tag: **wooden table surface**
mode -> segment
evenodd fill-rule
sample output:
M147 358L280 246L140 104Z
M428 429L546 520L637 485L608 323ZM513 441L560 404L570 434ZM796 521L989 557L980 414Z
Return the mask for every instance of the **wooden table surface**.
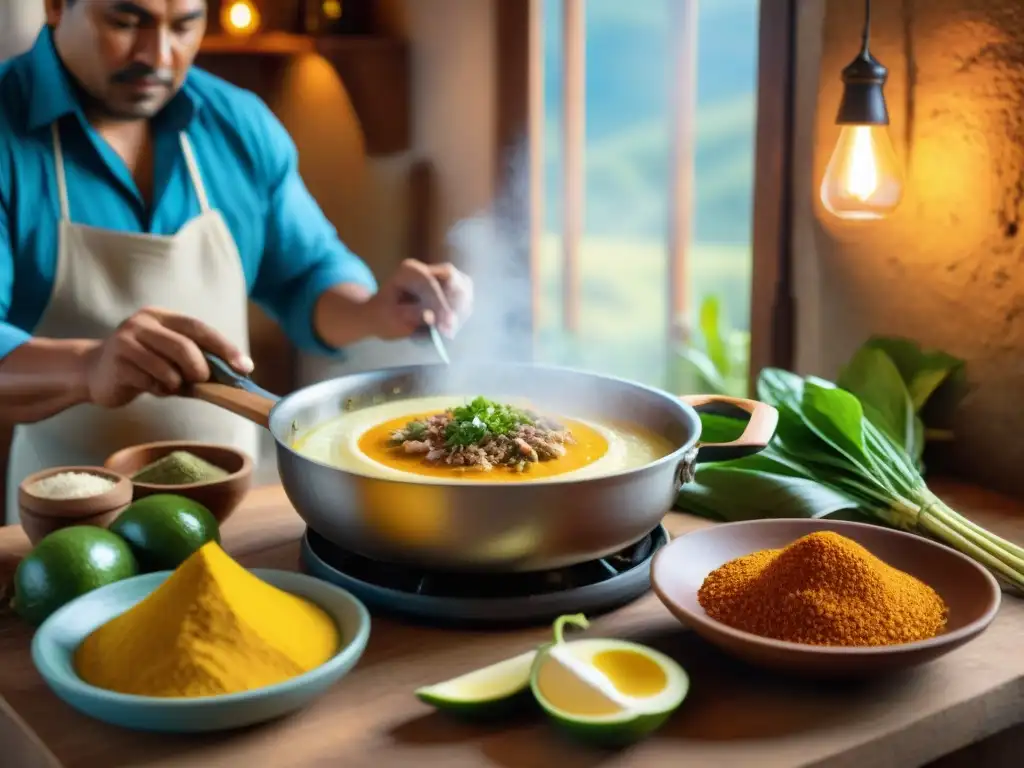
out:
M200 765L205 766L446 766L472 766L588 768L592 766L861 766L903 768L922 765L1024 721L1024 602L1008 596L993 626L977 640L928 666L869 684L821 685L795 682L753 670L718 653L680 626L651 594L595 621L592 633L635 639L666 651L687 667L693 681L690 695L678 713L653 738L620 752L597 751L568 741L536 715L497 726L468 726L436 713L413 698L414 689L523 652L548 636L545 628L512 631L452 632L375 618L367 654L353 672L311 708L282 721L233 733L194 737L170 737L124 731L80 716L51 694L33 668L28 650L32 631L7 611L0 618L0 765L22 768ZM248 567L296 568L302 524L278 488L257 489L223 528L224 547ZM1024 505L965 486L946 484L937 489L955 506L985 526L1024 543ZM5 583L28 544L19 528L0 529L0 577ZM674 513L665 521L675 535L707 523Z

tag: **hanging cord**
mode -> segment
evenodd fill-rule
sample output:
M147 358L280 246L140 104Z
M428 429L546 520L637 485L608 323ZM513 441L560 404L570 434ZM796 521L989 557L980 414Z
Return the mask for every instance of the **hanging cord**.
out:
M862 54L867 54L869 51L869 45L871 18L871 0L865 0L865 11L864 26L862 36Z

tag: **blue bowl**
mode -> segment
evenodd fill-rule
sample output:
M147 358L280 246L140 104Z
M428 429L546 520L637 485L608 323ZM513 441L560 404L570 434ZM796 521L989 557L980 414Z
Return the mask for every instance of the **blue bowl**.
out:
M335 656L317 668L287 681L246 692L199 698L165 698L123 694L95 687L83 681L74 669L73 654L90 632L136 605L169 577L170 571L142 575L91 591L57 610L39 627L32 641L32 661L51 690L68 705L93 718L129 729L173 733L196 733L238 728L277 718L308 705L353 668L366 649L370 632L370 616L365 606L348 591L303 574L278 570L252 569L252 573L273 586L314 602L332 617L340 630L343 644Z

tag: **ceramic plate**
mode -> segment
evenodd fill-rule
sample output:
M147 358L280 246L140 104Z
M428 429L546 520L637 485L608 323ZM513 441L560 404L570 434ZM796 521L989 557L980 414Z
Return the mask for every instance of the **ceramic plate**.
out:
M342 646L336 655L316 669L282 683L247 692L203 698L159 698L115 693L86 684L75 672L72 661L75 650L92 631L140 602L170 576L170 571L142 575L103 587L80 597L53 613L39 628L32 641L32 661L49 687L61 700L90 717L130 729L181 733L215 731L245 726L273 719L306 706L351 670L363 654L370 635L370 616L363 604L345 590L303 574L277 570L253 569L253 573L269 584L318 604L335 620L342 637Z
M1001 594L998 584L989 572L955 550L918 536L870 524L822 520L784 519L762 520L716 525L681 536L657 553L652 564L652 587L667 608L681 621L709 642L740 658L760 666L819 677L861 676L913 666L936 658L968 642L987 628L999 609ZM697 592L708 574L726 562L762 549L783 547L815 531L832 531L853 539L889 565L913 575L936 590L950 608L946 633L934 638L906 644L859 648L814 646L767 639L726 626L708 616L697 601Z

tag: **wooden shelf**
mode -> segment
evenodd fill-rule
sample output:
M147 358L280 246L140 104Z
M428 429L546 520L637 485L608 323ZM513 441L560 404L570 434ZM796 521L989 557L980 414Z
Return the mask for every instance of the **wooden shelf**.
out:
M245 37L240 37L224 34L207 35L202 42L200 50L201 54L226 54L279 55L287 56L313 52L316 48L314 39L308 36L279 32L268 32Z
M202 65L211 58L226 56L256 56L264 58L284 58L316 52L333 65L348 93L362 128L368 155L387 155L407 150L411 142L411 92L409 51L405 40L377 35L317 37L280 32L266 32L243 38L220 34L206 36L201 47Z

